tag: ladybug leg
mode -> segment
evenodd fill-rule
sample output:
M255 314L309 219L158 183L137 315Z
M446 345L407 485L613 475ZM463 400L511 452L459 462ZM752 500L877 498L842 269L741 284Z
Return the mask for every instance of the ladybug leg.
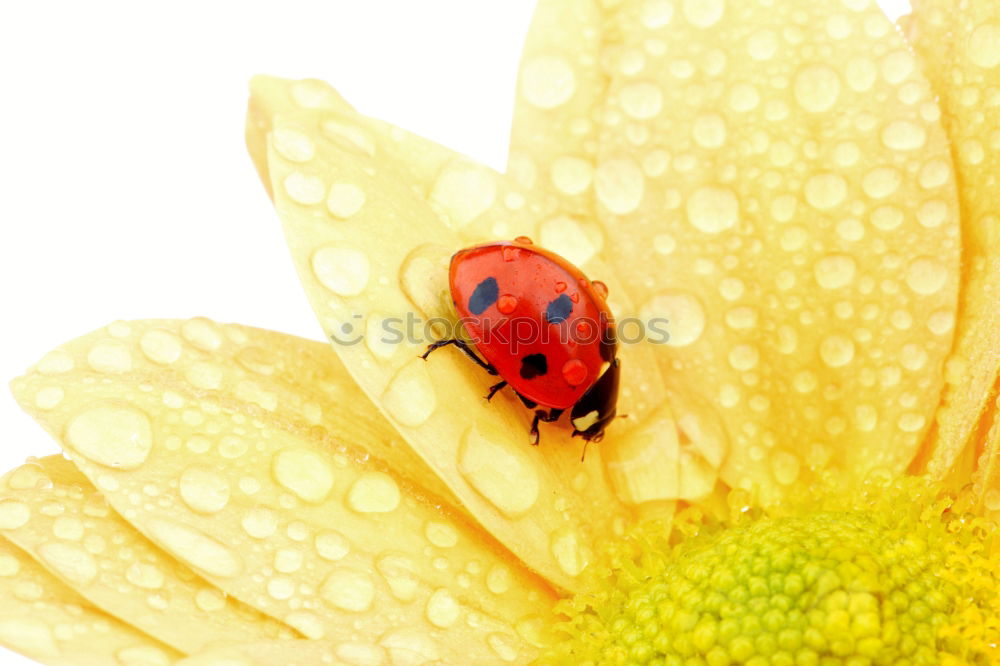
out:
M558 420L564 411L563 409L552 409L547 412L544 410L535 410L530 433L532 439L531 443L536 446L539 444L540 436L538 426L540 422L550 423Z
M453 345L459 349L471 360L486 371L491 375L498 375L497 370L490 364L480 359L464 340L456 339L447 339L445 340L439 340L429 345L427 349L421 356L422 359L426 360L430 353L442 347L449 345Z
M491 401L495 394L499 391L503 389L508 384L506 380L503 380L494 385L490 387L486 400Z

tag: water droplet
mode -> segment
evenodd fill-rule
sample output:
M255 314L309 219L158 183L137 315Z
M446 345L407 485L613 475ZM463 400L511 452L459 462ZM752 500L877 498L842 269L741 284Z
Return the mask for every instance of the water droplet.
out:
M755 367L759 361L759 352L755 346L748 344L738 344L731 349L728 356L729 364L735 369L741 371L747 371Z
M753 60L764 61L771 59L777 51L778 45L778 35L774 30L768 29L763 29L750 36L747 42L747 51Z
M588 373L586 365L580 359L570 359L562 366L562 374L564 379L569 386L575 387L580 385L587 379Z
M829 210L843 202L847 194L847 182L841 175L834 173L822 173L810 177L805 186L805 197L809 204L819 210Z
M687 20L693 25L700 28L706 28L710 27L719 21L723 16L725 9L725 0L684 0L683 5L683 12Z
M899 208L889 205L884 206L880 206L873 211L870 218L873 226L884 231L890 231L899 227L904 221L904 214Z
M366 287L369 279L370 269L370 263L366 254L359 250L341 246L330 245L319 248L312 256L311 264L313 272L321 284L333 293L343 296L354 296L360 294Z
M921 125L908 121L901 120L889 123L883 130L881 137L885 146L893 150L910 151L922 148L926 140L926 131Z
M66 426L65 439L70 446L88 459L103 466L126 470L136 469L144 463L152 448L152 428L148 415L133 407L115 404L103 404L91 407L73 417Z
M119 373L128 372L132 367L132 360L130 351L124 344L116 341L102 341L95 344L88 352L87 359L90 366L98 372L113 373Z
M421 359L415 358L404 365L391 380L381 398L383 406L394 419L405 426L416 427L427 421L437 408L437 395L428 373L425 362Z
M687 201L686 209L688 222L700 231L711 234L719 233L734 226L739 218L739 202L734 192L728 188L713 186L702 186L693 191Z
M427 318L441 316L448 312L451 302L450 293L447 276L452 251L442 246L427 244L416 247L406 258L400 271L400 281L402 289L414 307Z
M331 185L326 201L327 210L335 217L345 219L352 217L364 206L366 199L364 191L353 183L336 182Z
M228 578L238 575L242 568L242 563L238 556L229 548L213 538L190 526L162 519L152 519L146 524L149 535L170 553L199 570L213 576Z
M430 663L438 663L441 659L437 644L424 630L415 628L402 628L389 633L380 640L380 644L388 652L392 666L420 666Z
M290 579L283 577L274 577L267 582L266 589L269 596L280 601L289 599L295 594L295 583Z
M417 573L417 566L409 557L400 554L390 553L380 556L376 561L376 567L385 580L395 598L404 602L414 601L419 591L420 585L420 579Z
M425 608L425 615L430 623L440 628L447 628L451 626L458 620L461 613L461 607L449 591L443 588L439 588L429 597Z
M307 162L315 156L315 147L311 138L300 130L290 127L275 127L271 134L271 140L276 150L284 159L298 163Z
M278 517L269 509L257 506L249 510L240 522L244 531L255 539L265 539L273 534L278 528Z
M862 188L868 196L874 199L881 199L889 197L896 192L902 181L902 177L900 173L897 169L889 167L879 167L868 172L862 180Z
M29 507L21 501L6 499L0 501L0 530L12 530L20 528L29 521L31 513Z
M498 311L502 314L511 314L516 309L518 302L518 298L511 294L502 294L497 300L496 304Z
M905 279L907 284L912 291L921 295L930 295L940 291L948 280L948 272L944 265L935 259L928 257L922 257L913 261L907 269Z
M676 240L672 235L664 233L665 234L658 234L654 237L653 242L654 250L661 255L670 255L676 250L677 244Z
M580 158L569 156L558 157L553 163L550 175L553 185L563 193L572 196L584 192L591 184L594 170L592 164L588 161Z
M347 499L348 506L355 511L361 513L386 513L395 510L399 505L401 498L399 486L388 474L374 471L369 471L361 474L355 481L348 492Z
M672 3L668 0L646 0L643 5L640 13L640 17L643 23L647 28L655 30L666 25L672 20L674 9Z
M856 267L856 263L851 256L840 254L831 254L821 259L815 264L814 271L817 283L824 289L835 289L843 287L851 283L854 278Z
M93 556L79 545L59 542L49 542L38 547L37 551L39 556L45 563L49 567L76 586L87 586L96 579L98 572L97 563Z
M785 451L778 451L772 455L772 470L776 480L783 485L790 485L798 479L800 470L800 460L794 455Z
M84 536L84 526L81 520L73 516L59 516L53 524L53 535L58 538L73 541L79 541Z
M821 358L826 365L832 368L838 368L846 365L853 360L855 352L855 346L852 340L845 336L836 334L827 337L821 342L819 350Z
M704 114L695 119L692 128L692 135L696 143L705 148L710 149L721 147L725 143L727 136L727 128L724 119L718 114L710 113L712 114Z
M145 332L140 340L140 348L144 355L155 363L170 364L174 362L182 355L182 343L179 337L171 331L155 328Z
M322 202L326 193L326 186L319 177L302 173L298 171L294 171L286 176L283 182L283 186L286 193L293 201L303 205L313 205Z
M568 575L574 577L580 574L590 562L590 555L583 543L582 538L575 528L568 526L554 531L550 537L550 550L560 568Z
M207 361L195 361L185 369L184 373L185 379L195 387L206 390L216 390L221 387L224 374L224 369L219 365L215 363Z
M642 120L652 118L659 114L662 109L662 94L658 86L649 82L641 81L630 83L622 87L619 93L619 98L623 111L632 118Z
M215 351L220 347L223 341L223 337L221 331L216 323L206 318L199 317L188 320L182 324L181 333L185 340L196 347L204 351Z
M494 652L502 661L509 662L513 662L517 660L519 655L519 651L514 638L510 635L499 633L492 633L487 636L487 643Z
M510 590L513 583L513 578L509 568L500 564L495 564L488 572L486 578L487 587L493 594L500 595L504 594Z
M968 41L966 51L971 62L980 67L990 69L1000 65L1000 26L995 23L984 23L974 30Z
M489 209L494 203L496 196L496 181L493 173L480 165L459 161L448 165L439 176L429 196L429 200L440 208L446 215L446 220L452 228L460 228L471 222Z
M298 550L287 548L281 548L275 553L274 564L275 570L282 573L293 573L300 570L304 561L304 555Z
M758 90L752 84L746 83L740 83L733 86L730 91L729 102L731 108L735 111L742 113L748 112L754 109L759 105L760 97Z
M598 165L595 174L595 190L600 203L613 214L624 215L634 211L639 205L643 197L645 189L645 178L639 166L630 158L613 158Z
M726 313L725 320L727 325L735 330L748 330L757 326L758 317L757 312L753 307L742 306L731 309Z
M825 64L816 64L803 67L795 76L794 87L795 99L804 110L814 113L821 113L829 110L837 101L841 88L841 82L836 70Z
M185 469L179 478L179 493L183 501L194 511L201 513L215 513L222 510L228 503L230 496L230 487L225 477L215 470L209 467L200 465L194 465Z
M900 430L910 433L919 431L924 427L926 420L922 414L914 413L903 413L896 422Z
M892 85L896 85L902 82L910 76L916 68L916 61L914 56L907 50L899 50L888 54L882 61L882 75L885 80Z
M365 612L372 607L375 596L375 588L374 581L367 573L350 569L336 569L329 574L322 585L319 592L322 598L332 606L341 610L352 612Z
M940 200L932 200L923 203L918 209L916 214L918 222L926 228L936 228L945 223L950 216L948 204Z
M459 535L457 530L447 523L436 521L429 521L425 526L424 532L427 539L434 545L441 548L450 548L454 546L458 543Z
M49 386L39 389L35 395L34 402L36 407L43 410L49 410L55 408L62 401L65 396L64 390L58 386Z
M145 589L159 589L163 586L165 579L163 572L156 566L148 563L138 562L133 562L126 570L125 575L127 580L138 587Z
M273 460L272 471L277 482L306 502L319 503L324 501L334 486L334 476L333 471L327 459L315 452L304 448L286 448L277 453Z
M934 335L944 335L948 333L954 328L955 318L953 311L949 310L938 310L931 314L927 323L928 328Z
M499 430L491 424L480 422L468 428L463 435L459 448L457 462L459 471L472 487L507 517L515 518L528 512L537 502L540 490L540 482L536 464L523 448L514 443L508 433Z
M562 56L542 55L534 58L526 63L521 73L520 90L526 100L532 105L542 109L550 109L558 107L570 99L576 88L576 81L572 65Z
M669 336L665 343L670 346L681 347L689 345L697 341L704 330L706 322L704 309L696 297L686 292L664 292L655 296L640 309L640 316L649 325L654 318L660 330L666 330Z
M327 530L317 534L314 541L314 545L317 553L320 557L329 561L338 561L344 558L350 551L350 544L346 537L338 532L331 530Z

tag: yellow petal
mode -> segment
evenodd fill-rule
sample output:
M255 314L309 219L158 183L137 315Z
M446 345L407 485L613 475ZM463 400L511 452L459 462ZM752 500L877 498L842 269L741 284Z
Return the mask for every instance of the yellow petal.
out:
M605 13L601 53L564 52L578 70L598 57L611 75L605 105L588 118L603 125L594 179L598 213L606 226L611 259L632 287L643 316L670 319L671 342L658 351L678 412L723 425L725 458L720 473L728 484L755 490L765 502L775 500L791 485L809 483L822 471L840 472L846 481L876 469L900 471L911 461L925 432L942 383L941 362L951 343L951 331L937 325L954 313L958 270L957 208L948 148L931 94L900 37L873 3L802 0L765 5L711 0L626 2Z
M3 525L3 535L32 556L62 582L71 586L91 603L153 637L185 653L202 650L220 639L246 641L293 637L293 630L223 595L218 589L194 575L192 571L152 544L110 509L106 501L77 469L62 457L54 456L26 464L8 474L0 484L0 506L16 506L25 513L20 525ZM224 493L217 493L208 500L217 504L225 499ZM193 480L181 476L182 487ZM198 479L207 478L203 471Z
M500 633L525 656L535 650L515 629L527 616L546 611L554 600L551 592L464 518L393 469L377 455L392 447L342 413L335 424L323 425L321 414L339 402L350 412L358 398L327 353L314 355L318 344L236 326L220 327L206 320L120 323L72 342L46 357L28 375L13 382L16 397L62 443L67 454L122 517L147 537L224 592L292 626L308 638L324 638L337 644L365 639L377 642L399 627L407 627L432 642L463 644L470 654L493 655L487 637ZM180 346L180 352L148 358L142 343L155 330L166 331ZM292 359L309 360L306 376L292 374L277 349ZM38 399L55 388L61 392L59 399ZM321 404L312 400L320 391L327 396Z
M963 283L954 350L947 364L945 396L931 438L917 467L940 479L952 471L957 484L964 485L981 451L975 447L997 411L993 402L1000 363L1000 308L996 307L1000 284L1000 149L996 131L1000 124L1000 106L997 101L1000 80L1000 6L990 0L962 1L923 0L915 5L909 24L910 33L928 71L943 110L943 122L952 141L959 177L963 224Z
M371 333L362 344L333 344L354 377L470 511L495 536L530 566L566 588L587 563L592 540L622 515L622 507L605 480L598 450L580 463L580 442L571 442L564 427L543 428L543 445L536 450L528 446L529 414L512 396L502 395L488 405L483 398L491 379L461 356L445 351L425 362L417 358L429 341L422 322L454 323L447 286L447 261L465 243L456 231L490 207L495 197L486 180L473 173L452 174L447 184L425 194L426 182L410 177L414 164L383 154L379 143L372 153L344 143L342 136L356 126L350 119L331 111L304 110L275 118L273 136L291 129L311 139L315 155L307 162L290 160L284 150L272 144L269 166L276 204L303 282L327 334L342 340L344 324L362 324ZM417 316L416 338L383 345L378 334L385 322L407 322L407 316ZM389 131L389 139L405 140L403 133ZM459 183L466 183L467 198L452 196L462 191ZM332 122L338 128L334 137L327 135ZM444 211L440 218L431 205Z
M180 653L97 609L47 572L29 557L4 539L0 538L0 644L48 666L79 666L83 664L120 664L124 666L168 666L182 657Z

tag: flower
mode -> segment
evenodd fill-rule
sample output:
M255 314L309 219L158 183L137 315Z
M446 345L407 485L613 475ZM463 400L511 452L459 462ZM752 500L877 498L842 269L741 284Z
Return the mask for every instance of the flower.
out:
M207 319L118 322L51 352L13 385L16 398L63 444L66 455L29 462L4 476L0 498L0 642L46 663L226 664L586 662L637 663L991 663L997 661L999 559L989 515L1000 511L996 404L996 203L1000 11L988 1L923 1L905 24L917 54L869 0L786 1L652 0L594 3L542 0L526 47L507 177L431 143L359 114L324 83L259 77L252 82L247 145L283 222L301 281L334 347ZM526 415L512 399L482 403L488 378L456 355L419 360L420 342L387 343L375 333L395 317L449 318L445 266L453 250L480 239L530 235L609 283L614 313L671 321L669 345L623 345L622 420L584 460L564 429L548 427L537 450L526 445Z

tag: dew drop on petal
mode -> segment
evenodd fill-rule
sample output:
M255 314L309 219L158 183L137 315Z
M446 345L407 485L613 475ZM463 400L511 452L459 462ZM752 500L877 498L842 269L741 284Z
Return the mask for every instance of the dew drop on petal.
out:
M116 341L103 341L95 344L89 351L87 356L88 364L96 371L107 373L119 373L128 372L132 367L132 360L130 350L123 344Z
M589 563L591 557L582 542L582 537L574 527L562 527L550 534L550 550L558 565L567 575L575 577L581 573Z
M286 176L283 182L283 186L286 193L293 201L303 205L313 205L322 202L326 192L326 188L323 182L319 177L296 171Z
M370 263L366 254L357 249L340 246L329 245L319 248L312 256L311 264L313 272L320 283L331 292L343 296L354 296L359 294L364 290L368 283L370 271Z
M318 533L315 538L314 543L317 554L322 558L329 561L339 561L348 555L351 549L350 543L343 534L332 530L329 530Z
M819 350L821 358L826 365L832 368L838 368L846 365L853 360L855 352L855 346L852 340L845 336L836 334L827 337L821 342Z
M360 475L351 486L347 495L347 504L353 510L359 513L387 513L397 509L401 500L401 493L398 485L392 477L382 472L370 471Z
M173 332L163 329L154 328L145 332L140 339L139 346L144 355L153 362L166 365L175 362L181 356L183 344L179 337Z
M419 426L428 420L437 408L437 395L423 359L415 358L401 367L390 381L382 396L382 404L392 417L401 424L411 427Z
M642 81L626 84L619 93L619 98L622 108L626 114L633 118L641 120L652 118L658 115L662 108L662 94L659 88L654 83Z
M948 274L947 270L943 264L935 259L928 257L922 257L913 261L907 269L905 279L907 284L912 291L921 295L930 295L939 291L947 283Z
M796 74L794 84L795 99L804 110L814 113L821 113L829 110L836 102L839 96L841 88L841 82L838 73L828 65L822 64L805 66Z
M429 622L435 626L443 629L452 626L459 619L461 612L461 607L450 591L444 588L439 588L429 597L425 608L425 614Z
M595 175L595 190L600 203L612 213L618 215L628 214L638 208L645 192L645 178L639 166L630 158L615 158L598 164Z
M701 28L707 28L713 26L721 19L724 14L726 6L725 0L683 0L683 12L686 19L694 26Z
M553 161L550 174L553 185L562 193L572 196L584 192L591 184L594 170L591 162L577 157L563 156Z
M429 200L443 211L446 217L445 221L453 228L460 228L477 218L494 204L497 188L494 174L480 165L458 161L447 166L438 177L429 195Z
M332 467L326 458L313 451L303 448L287 448L278 452L273 458L272 469L275 480L282 486L306 502L317 503L324 501L334 486L334 477Z
M31 513L29 507L21 501L6 499L0 501L0 530L14 530L20 528L29 521Z
M847 196L847 182L841 175L834 173L824 173L815 175L809 178L805 186L805 197L809 204L819 210L828 210L840 204Z
M525 99L534 106L543 109L553 109L568 101L576 90L576 81L573 68L566 58L553 55L544 55L533 58L526 63L521 74L520 90Z
M537 466L525 450L511 442L508 433L497 431L491 425L480 423L467 428L459 446L457 463L459 471L474 489L507 517L515 518L528 512L537 502L540 491L540 482Z
M336 569L327 576L320 589L320 596L332 606L341 610L352 612L363 612L368 610L372 607L375 597L375 587L373 579L367 573L350 569Z
M814 271L817 283L824 289L835 289L843 287L851 283L854 278L856 267L856 261L848 255L840 254L832 254L821 259L815 264Z
M402 628L391 632L382 638L379 643L389 653L390 663L394 666L420 666L430 663L439 663L441 659L440 652L434 639L423 630L412 628Z
M687 218L691 225L703 232L711 234L719 233L734 226L739 218L739 203L735 193L730 188L715 186L702 186L693 191L689 197L686 206Z
M315 154L315 146L311 138L303 132L297 129L289 127L278 127L273 130L271 137L274 146L277 151L284 159L297 163L307 162L312 159Z
M185 504L196 512L209 514L219 512L228 504L230 496L230 489L229 484L225 477L215 470L209 467L201 465L194 465L185 469L179 480L178 489L181 497Z
M51 627L40 620L27 618L9 617L0 620L0 642L5 646L16 649L34 658L58 657L62 654ZM56 663L65 663L64 659Z
M352 217L363 207L366 201L366 196L363 190L353 183L336 182L331 185L326 201L327 210L335 217L345 219Z
M88 408L71 419L65 427L65 439L72 448L93 462L108 467L125 470L136 469L144 463L152 448L153 443L151 422L145 413L133 407L116 404L100 404Z
M984 23L975 29L968 41L967 52L970 59L975 65L986 69L990 69L1000 66L1000 25L993 23Z

